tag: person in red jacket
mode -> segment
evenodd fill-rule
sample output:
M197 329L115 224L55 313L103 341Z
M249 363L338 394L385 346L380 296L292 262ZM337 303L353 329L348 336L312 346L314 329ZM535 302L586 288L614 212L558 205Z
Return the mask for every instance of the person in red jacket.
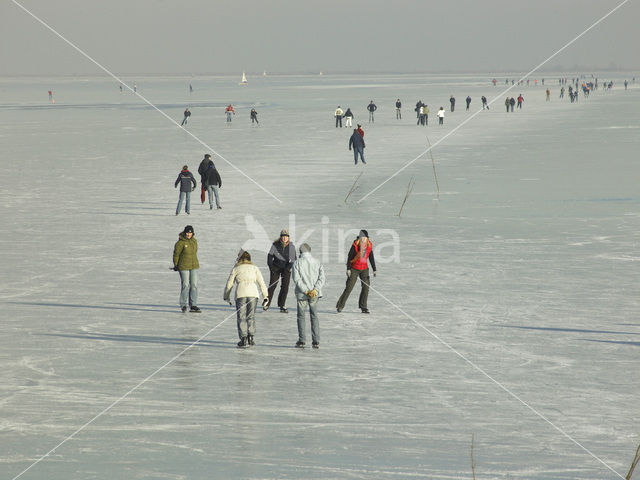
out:
M372 243L366 230L361 230L358 236L352 245L348 255L347 264L347 278L345 288L336 305L337 313L342 311L348 298L358 279L361 279L361 290L359 298L359 307L364 314L370 313L367 307L367 303L370 279L369 272L368 263L371 263L374 277L377 275Z
M227 122L231 122L232 120L232 115L235 115L235 112L233 107L230 103L226 108L225 110L226 116L226 120Z

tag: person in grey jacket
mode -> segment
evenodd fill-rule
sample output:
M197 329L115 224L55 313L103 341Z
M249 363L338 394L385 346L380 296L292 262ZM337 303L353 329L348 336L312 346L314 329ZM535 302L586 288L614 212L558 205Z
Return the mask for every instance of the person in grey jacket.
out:
M311 249L308 244L304 243L299 248L300 255L293 266L292 275L297 302L297 316L298 340L295 345L297 348L304 348L306 341L306 332L305 313L308 305L310 311L312 340L312 344L313 348L319 348L320 333L317 312L317 302L322 296L321 288L325 285L325 275L323 267L321 263L311 255Z
M196 181L192 173L188 170L188 166L184 165L174 184L174 188L177 188L178 184L180 184L180 195L176 210L176 216L180 213L183 201L186 197L185 213L190 214L190 195L197 185Z

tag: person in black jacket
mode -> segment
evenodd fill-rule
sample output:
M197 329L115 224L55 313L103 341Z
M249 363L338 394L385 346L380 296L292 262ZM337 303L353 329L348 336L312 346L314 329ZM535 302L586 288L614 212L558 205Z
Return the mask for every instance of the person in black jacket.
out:
M210 209L213 209L213 205L212 196L215 196L215 200L217 209L221 209L218 190L222 185L221 178L217 170L212 162L207 169L204 176L205 179L204 182L205 187L208 193Z
M203 159L200 164L198 168L198 174L200 175L201 179L201 184L205 185L205 173L209 167L209 166L214 165L213 161L211 159L211 155L209 154L205 154Z
M267 260L270 273L270 279L268 289L268 303L263 306L264 310L268 310L280 277L282 281L280 291L278 297L278 305L281 313L288 313L286 306L286 299L288 292L292 267L297 257L295 246L290 241L289 232L287 229L283 229L278 240L274 241L268 254Z
M374 103L372 99L367 107L368 112L369 110L369 123L374 122L374 113L377 109L377 107Z
M192 173L188 170L188 166L184 165L175 182L174 187L175 189L180 183L180 195L176 210L176 216L180 213L183 201L186 198L185 212L190 215L190 195L197 185L196 181Z
M363 154L363 150L365 147L365 143L363 138L360 134L357 129L354 129L349 141L349 150L351 151L353 146L355 164L357 165L358 161L358 154L360 154L360 157L363 164L366 164Z
M455 106L455 101L456 101L454 96L452 95L450 96L451 112L454 112Z
M186 124L188 119L191 115L189 108L186 108L185 112L184 110L184 117L182 122L181 125L182 126Z
M396 108L396 119L401 119L401 104L402 106L400 99L398 98L395 104Z

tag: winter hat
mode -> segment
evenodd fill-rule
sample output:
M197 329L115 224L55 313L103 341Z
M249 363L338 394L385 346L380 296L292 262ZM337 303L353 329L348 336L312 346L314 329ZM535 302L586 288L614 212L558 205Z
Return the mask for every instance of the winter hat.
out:
M282 231L281 229L280 236L285 236L289 237L290 236L289 234L289 230L287 229L283 229Z
M188 166L186 165L184 165L182 169L184 171L188 170Z
M189 233L194 233L194 229L193 228L191 225L186 225L183 231L184 234Z
M312 251L311 250L311 247L306 243L304 243L299 247L299 251L301 254Z
M211 158L211 155L210 154L206 154L205 153L204 158Z
M359 238L366 237L368 238L369 236L368 231L363 229L363 230L360 231L358 235Z

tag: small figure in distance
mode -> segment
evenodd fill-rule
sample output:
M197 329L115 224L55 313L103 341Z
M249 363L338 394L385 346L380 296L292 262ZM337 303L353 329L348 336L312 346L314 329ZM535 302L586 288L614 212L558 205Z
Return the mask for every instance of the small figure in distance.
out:
M187 107L184 112L184 117L182 122L181 125L182 126L186 125L189 117L191 116L191 113L188 107Z

